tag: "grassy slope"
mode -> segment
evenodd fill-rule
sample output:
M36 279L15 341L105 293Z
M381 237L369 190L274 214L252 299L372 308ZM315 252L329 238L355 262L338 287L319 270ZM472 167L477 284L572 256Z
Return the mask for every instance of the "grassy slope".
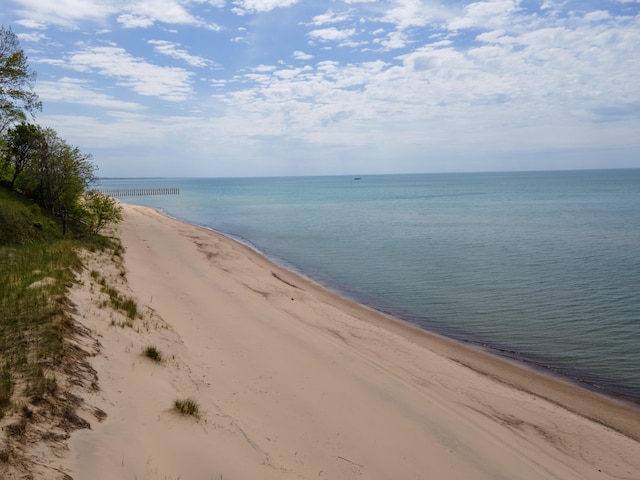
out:
M78 327L69 314L71 307L65 295L82 266L78 253L80 248L96 249L114 245L104 237L86 237L81 240L61 236L62 228L56 220L42 213L36 204L0 186L0 427L0 478L4 469L18 468L17 472L26 473L21 469L25 462L20 457L23 445L40 441L52 432L45 425L54 425L62 433L84 426L75 413L78 399L72 398L65 390L65 386L84 360L84 353L71 346L68 339L78 334Z

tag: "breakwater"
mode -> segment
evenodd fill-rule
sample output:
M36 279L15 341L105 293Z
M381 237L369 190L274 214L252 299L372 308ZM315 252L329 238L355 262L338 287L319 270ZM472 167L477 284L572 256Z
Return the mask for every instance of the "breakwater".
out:
M127 197L138 196L161 195L176 195L180 194L180 188L145 188L143 189L126 189L104 190L100 191L104 194L114 197Z

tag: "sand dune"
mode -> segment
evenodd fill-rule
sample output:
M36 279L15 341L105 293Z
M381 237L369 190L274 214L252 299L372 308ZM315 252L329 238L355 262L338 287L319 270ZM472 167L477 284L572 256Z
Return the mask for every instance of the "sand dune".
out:
M145 318L120 327L105 309L99 309L87 287L73 292L82 320L101 340L101 353L93 359L101 389L86 400L108 413L106 419L72 435L65 467L75 479L135 478L140 479L351 479L573 479L640 478L640 414L638 410L520 368L415 329L343 299L290 272L283 270L244 246L215 233L170 219L148 208L126 205L120 233L125 248L126 286L114 272L112 280L146 307ZM200 419L182 416L171 410L175 398L195 398L201 409ZM144 345L156 345L166 358L160 365L140 355Z

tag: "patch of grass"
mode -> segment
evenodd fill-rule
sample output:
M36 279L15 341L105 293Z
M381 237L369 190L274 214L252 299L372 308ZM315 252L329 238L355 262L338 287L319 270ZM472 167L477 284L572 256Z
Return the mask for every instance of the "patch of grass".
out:
M142 353L146 357L154 361L158 362L162 362L163 358L162 354L158 348L157 347L153 345L149 345L144 348Z
M97 237L75 238L70 234L63 237L60 224L54 219L42 213L33 202L0 186L0 418L16 411L15 406L28 399L34 401L49 396L60 396L61 392L56 380L57 371L63 363L62 359L71 354L65 339L73 331L74 325L69 313L73 307L67 298L68 289L75 281L76 273L82 269L82 262L78 253L83 247L96 250L113 246L115 252L123 251L119 241Z
M193 416L197 418L200 416L199 407L198 403L194 400L190 398L184 399L178 399L174 401L174 409L178 412L183 415L188 415Z
M93 270L90 273L91 277L101 286L101 291L109 296L109 301L100 303L99 306L103 308L109 305L115 310L121 311L131 320L142 317L138 309L138 306L135 300L130 297L124 296L115 288L108 285L105 277L101 275L99 271Z
M10 403L9 399L16 393L14 387L18 380L25 380L25 392L41 395L51 390L51 383L41 375L41 366L49 364L56 364L64 352L64 337L68 334L71 324L68 314L69 305L65 298L68 286L73 283L76 271L82 267L77 253L78 244L71 240L55 240L14 247L0 246L0 342L0 350L4 367L0 381L0 411L5 411ZM48 279L44 284L38 282Z
M52 218L42 213L38 205L23 196L11 191L4 187L0 187L0 245L23 245L62 237L60 225Z
M112 325L116 325L123 329L126 328L133 328L133 323L131 320L127 319L128 320L116 322L112 322Z

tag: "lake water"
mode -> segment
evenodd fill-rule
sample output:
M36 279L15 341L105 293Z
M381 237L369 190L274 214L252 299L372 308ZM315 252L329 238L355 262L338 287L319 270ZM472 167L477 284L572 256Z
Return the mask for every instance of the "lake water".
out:
M596 389L640 403L640 170L402 175L313 177L210 179L102 179L100 189L178 187L181 195L124 197L126 202L156 207L172 216L225 233L247 243L277 261L353 299L436 332L483 347Z

